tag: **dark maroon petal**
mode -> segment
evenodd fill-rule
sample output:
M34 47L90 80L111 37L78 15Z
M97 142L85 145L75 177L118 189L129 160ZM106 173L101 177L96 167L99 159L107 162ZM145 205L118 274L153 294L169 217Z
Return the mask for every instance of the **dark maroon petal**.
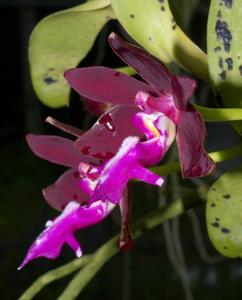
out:
M133 124L132 119L133 115L140 109L132 106L114 106L96 122L93 127L82 135L75 143L80 152L90 158L90 160L97 161L101 161L112 158L118 150L120 146L124 139L128 136L136 136L143 137L143 135Z
M172 86L173 90L173 94L175 95L174 100L175 106L178 110L182 111L186 111L189 98L191 97L197 85L196 81L190 78L173 76Z
M109 37L109 42L114 52L123 60L129 65L133 67L143 79L151 85L160 92L162 91L173 94L175 105L177 109L182 110L186 110L187 103L187 99L191 96L196 86L196 82L189 78L178 77L173 75L159 60L141 48L130 44L126 42L114 33L111 33Z
M138 91L152 91L152 88L146 84L131 77L125 74L121 73L109 68L98 66L99 67L77 68L67 70L64 74L65 78L74 90L82 96L88 99L100 102L118 104L134 105L134 97Z
M69 167L77 167L80 161L88 162L88 160L85 156L78 151L73 145L73 141L58 136L44 135L40 135L28 134L26 137L28 144L35 155L39 157L54 163Z
M85 204L90 197L90 196L85 193L81 190L80 184L80 180L79 172L75 169L70 169L63 174L55 183L48 187L42 190L44 196L47 202L54 208L60 211L62 211L69 202L75 201L81 204Z
M52 117L48 116L45 121L53 126L57 128L74 136L79 137L83 134L83 131L82 131L78 128L72 126L64 123L57 120Z
M107 110L111 108L112 104L106 103L98 102L81 97L83 99L81 99L84 105L84 109L90 114L94 116L98 117L105 113Z
M182 89L182 98L184 102L183 104L186 108L187 104L187 101L193 94L197 86L197 82L194 80L188 77L176 77Z
M156 90L160 91L173 92L172 85L173 76L169 71L160 61L150 54L141 48L130 44L126 42L114 33L111 33L109 37L109 42L114 52L124 61L129 65L134 68L143 79L154 87Z
M204 148L204 144L206 136L206 130L203 119L198 111L189 103L186 112L182 112L180 120L177 126L177 142L182 169L182 173L184 177L200 177L208 175L212 173L215 168L215 164L209 156Z

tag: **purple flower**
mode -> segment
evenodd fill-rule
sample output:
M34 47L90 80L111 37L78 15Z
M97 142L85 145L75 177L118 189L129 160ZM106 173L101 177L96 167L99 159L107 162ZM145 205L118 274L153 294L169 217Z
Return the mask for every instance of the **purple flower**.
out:
M204 148L204 143L206 136L206 130L201 115L188 100L193 93L197 83L192 79L173 75L169 71L163 64L144 50L138 47L129 44L125 42L113 32L108 39L112 48L123 60L137 71L137 72L148 84L137 80L126 75L104 67L77 68L66 71L65 78L69 83L80 95L91 100L106 103L111 103L121 105L134 105L143 106L144 111L160 111L170 118L177 125L177 133L176 138L181 162L182 172L184 177L199 177L211 174L215 168L215 164L208 155ZM141 91L144 93L137 100L137 93Z
M78 229L84 228L90 225L96 224L102 220L111 212L114 207L113 203L100 201L94 203L88 207L82 207L78 202L71 201L65 208L61 215L52 221L47 221L46 228L37 238L30 248L24 260L18 269L19 270L25 266L28 262L36 258L41 257L46 257L52 259L56 258L60 253L62 247L64 243L70 246L75 252L77 257L82 256L82 250L80 246L73 233L75 231Z
M192 79L174 76L158 61L140 48L129 45L113 34L110 37L110 44L120 57L133 67L145 79L147 83L135 79L123 74L104 67L95 67L69 70L64 74L67 80L73 88L86 98L101 103L110 103L116 105L103 114L89 131L84 133L75 128L50 118L47 121L58 128L72 134L77 139L71 140L56 136L35 135L31 134L27 136L28 143L33 152L40 157L69 168L54 184L43 190L43 195L49 204L62 212L55 220L46 222L47 227L37 238L30 248L20 268L30 261L38 257L56 258L59 254L64 243L68 244L74 251L79 258L83 250L73 235L76 230L101 222L119 203L122 218L120 241L120 248L126 250L132 246L132 234L130 226L130 201L127 188L128 182L133 179L137 179L153 185L159 186L163 185L163 178L149 171L148 167L159 163L169 148L176 136L182 167L183 175L190 177L208 175L214 168L214 164L207 154L203 147L205 136L205 127L201 116L187 100L192 94L196 85Z
M58 256L64 243L68 244L79 257L83 251L74 236L74 231L100 222L109 214L116 204L120 204L122 223L120 241L120 248L126 250L132 246L132 237L129 220L130 216L130 206L126 188L129 180L136 179L158 186L162 185L164 179L149 171L146 167L155 164L161 160L171 144L175 136L175 127L172 121L163 114L158 112L148 114L129 106L117 106L112 108L103 116L97 122L88 132L81 134L77 129L49 118L50 123L78 137L76 142L56 136L48 136L28 135L27 140L31 148L36 155L55 163L70 167L55 183L43 191L44 196L50 205L58 209L63 210L62 214L53 221L47 222L47 227L39 236L30 248L25 259L19 268L21 268L31 260L41 256L54 259ZM81 151L75 146L82 144Z

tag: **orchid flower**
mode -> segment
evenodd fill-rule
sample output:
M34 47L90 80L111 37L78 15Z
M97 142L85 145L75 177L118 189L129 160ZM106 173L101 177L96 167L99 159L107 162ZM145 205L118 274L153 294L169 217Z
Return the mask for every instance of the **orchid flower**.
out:
M130 214L130 204L128 200L127 186L129 181L135 179L160 187L163 183L163 178L149 171L148 167L159 163L176 137L181 161L183 175L188 177L203 176L211 173L214 168L214 163L208 156L203 147L205 136L205 126L200 115L191 104L187 103L195 88L196 84L192 79L174 76L158 61L143 50L128 44L112 33L109 40L115 52L130 65L145 79L147 83L135 79L128 76L104 67L96 67L68 70L65 74L66 79L72 87L84 97L92 101L116 105L103 114L89 131L82 133L78 129L57 121L51 118L46 121L78 138L74 141L56 136L48 136L28 135L27 140L33 152L40 157L50 161L70 168L54 184L43 190L43 194L48 203L55 208L62 211L60 216L46 224L47 228L40 234L30 248L20 268L30 261L38 257L56 258L59 254L64 243L68 244L74 251L79 258L83 250L74 236L74 231L101 222L119 203L121 212L122 226L120 241L120 247L124 249L130 248L132 241L132 235L129 222Z
M64 209L61 215L54 220L46 222L47 227L37 238L30 248L25 259L19 268L21 269L29 261L41 256L54 259L58 256L64 243L68 244L75 252L78 257L82 254L82 250L73 233L77 230L100 222L112 211L116 204L120 204L122 223L120 242L120 248L125 249L130 248L132 244L132 239L129 221L130 212L126 188L129 180L138 179L153 185L161 186L164 180L160 177L145 168L160 161L175 138L175 124L163 114L158 112L147 114L132 107L122 106L117 106L110 109L106 114L102 116L88 132L81 134L77 129L49 118L48 122L78 137L75 142L56 136L43 136L27 135L27 141L35 154L48 160L71 168L60 177L56 183L43 191L44 196L50 205L60 210ZM113 143L109 145L106 133L115 136ZM74 144L83 145L82 151L78 151ZM100 139L107 142L106 147L100 143ZM120 120L125 116L126 126ZM111 151L116 151L115 156Z
M99 67L79 68L67 70L65 74L66 79L72 87L82 96L93 101L123 105L132 105L151 112L158 111L163 113L175 123L177 128L177 133L176 137L181 163L182 173L184 177L201 177L211 174L215 168L215 164L204 149L204 144L206 136L206 129L202 118L200 114L193 105L188 102L196 87L196 82L192 79L185 77L179 77L172 74L169 71L162 63L143 49L125 42L119 37L116 34L112 33L109 38L110 45L114 51L144 79L147 83L140 81L121 73L105 67ZM137 98L137 92L142 92Z

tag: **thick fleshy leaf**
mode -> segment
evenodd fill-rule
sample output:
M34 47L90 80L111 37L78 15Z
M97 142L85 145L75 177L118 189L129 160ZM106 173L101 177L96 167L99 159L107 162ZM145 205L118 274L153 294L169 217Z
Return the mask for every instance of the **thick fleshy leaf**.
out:
M53 220L46 223L46 229L39 235L35 241L31 246L23 262L18 269L22 268L30 261L39 257L46 257L50 259L56 258L60 253L62 247L65 243L71 247L74 251L77 257L80 257L82 254L82 250L79 244L74 235L74 231L79 229L84 228L97 223L101 221L111 212L114 207L114 205L110 203L104 203L100 201L95 203L88 207L82 207L76 202L72 201L67 205L65 209L60 216Z
M97 67L79 68L71 69L67 70L64 75L66 79L72 88L82 96L88 99L100 102L117 104L130 105L134 105L134 100L135 96L138 91L155 92L150 86L127 75L109 68L99 66Z
M80 161L88 162L88 158L77 150L73 145L73 141L68 139L57 136L45 135L40 135L28 134L26 137L28 144L35 155L51 162L65 166L70 167L77 167Z
M196 83L193 79L174 76L158 59L151 55L146 51L139 47L127 43L114 33L111 33L109 37L109 42L113 50L129 65L136 70L141 77L147 82L160 92L170 93L173 94L174 99L176 107L181 110L185 110L186 108L188 98L192 95L196 86Z
M91 2L58 12L45 18L36 26L31 35L29 45L29 56L31 72L31 76L34 88L38 96L43 103L51 107L61 107L69 104L69 97L70 89L62 75L66 69L77 66L80 61L84 58L91 48L99 32L106 22L114 17L111 7L105 7L108 1L100 1L99 6L104 8L91 11L87 11L95 8L90 6L98 1L91 1Z
M156 57L157 57L165 63L176 62L185 69L189 71L196 76L203 79L208 79L208 74L207 59L206 54L193 43L182 31L176 23L172 14L167 0L162 1L154 0L145 1L141 0L111 0L112 7L114 10L116 16L124 28L130 35L136 41Z
M242 91L242 42L241 35L242 37L241 14L241 5L240 1L222 1L212 0L210 6L208 26L208 52L209 70L211 79L211 83L215 86L216 90L220 93L224 104L229 107L242 107L242 99L241 95ZM231 5L225 4L230 3Z
M43 190L43 195L49 205L58 210L61 211L65 208L68 203L72 201L75 201L83 205L87 202L90 196L84 192L81 188L80 181L81 181L80 174L77 169L70 169L63 174L55 183L48 187Z
M242 41L241 37L242 35L241 16L242 10L240 1L224 1L212 0L211 3L209 12L207 38L208 52L209 71L211 82L217 92L220 99L225 107L242 107ZM233 122L238 132L242 135L242 122Z
M181 0L183 1L177 0L169 0L169 4L174 15L178 23L183 29L188 30L196 9L198 9L199 0Z
M204 148L204 144L206 136L206 131L204 123L200 114L190 103L186 112L182 112L180 118L179 122L177 125L177 142L181 164L182 169L182 173L184 177L200 177L208 175L212 173L215 168L215 164L212 160L208 155Z
M75 143L76 147L85 155L95 162L96 160L102 161L110 158L114 156L118 150L123 140L128 136L134 136L143 137L143 135L133 124L132 120L133 116L138 110L138 108L131 106L114 106L96 122L93 127L82 135Z
M81 11L90 11L97 10L103 8L104 8L110 5L110 0L87 0L86 2L81 5L78 6L80 12ZM74 7L69 9L67 10L69 11L76 10L76 7Z
M231 258L242 257L242 219L241 215L242 209L242 168L238 168L227 172L218 179L211 187L208 194L208 198L206 208L206 215L208 234L215 248L223 255Z

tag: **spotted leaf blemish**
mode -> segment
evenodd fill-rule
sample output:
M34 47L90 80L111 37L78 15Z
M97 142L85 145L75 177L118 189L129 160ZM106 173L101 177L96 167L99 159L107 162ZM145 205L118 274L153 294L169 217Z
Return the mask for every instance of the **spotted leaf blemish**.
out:
M212 202L211 207L215 207L216 205L217 204L213 203Z
M222 80L226 80L226 71L222 71L219 75Z
M242 76L242 65L239 66L240 76Z
M222 229L221 227L221 232L225 234L229 234L231 232L230 229L223 227Z
M161 11L165 11L165 7L163 6L161 6Z
M219 223L217 222L215 222L211 224L213 227L218 228L219 227Z
M226 199L230 199L231 197L231 195L229 194L223 195L223 198Z
M175 30L177 25L176 24L175 20L172 18L171 21L172 25L172 29Z
M227 62L227 67L229 71L233 70L233 59L229 57L230 58L225 59L226 64Z
M220 52L221 51L221 47L219 46L217 47L215 47L214 50L216 52Z
M217 13L217 17L220 18L222 17L221 11L220 9Z
M56 83L57 81L57 80L49 76L48 77L44 77L43 80L45 83L49 85L50 84Z
M217 37L218 40L222 40L224 46L224 50L227 52L231 51L230 50L232 38L232 35L229 29L228 30L228 26L227 22L219 20L217 20L215 27L215 29Z
M233 2L233 0L221 0L223 1L225 6L228 8L232 8Z
M132 18L135 18L135 15L134 14L130 14L131 19Z
M219 68L223 70L223 61L222 57L219 57L219 61L218 62Z

